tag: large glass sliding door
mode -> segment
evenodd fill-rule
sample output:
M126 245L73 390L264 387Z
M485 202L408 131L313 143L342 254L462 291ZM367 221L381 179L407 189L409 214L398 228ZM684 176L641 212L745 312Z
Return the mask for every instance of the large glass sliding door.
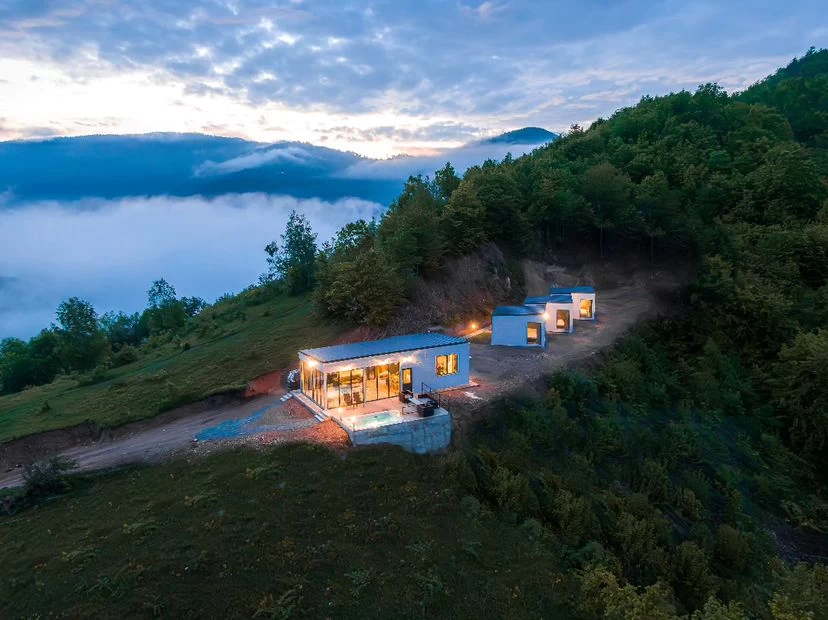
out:
M322 373L303 366L302 372L303 382L303 391L321 405L323 398L328 409L353 406L368 402L396 396L400 391L400 367L398 363L344 371L327 373L327 386L323 395L322 381L323 377ZM314 372L318 377L319 387L315 390L311 387L314 383ZM305 377L307 373L309 390L305 391Z
M363 383L364 373L363 369L355 369L353 370L328 373L327 378L327 393L326 395L328 408L345 407L358 405L363 402Z
M400 367L398 362L393 364L381 365L369 367L365 369L365 398L366 402L373 401L395 396L400 392Z

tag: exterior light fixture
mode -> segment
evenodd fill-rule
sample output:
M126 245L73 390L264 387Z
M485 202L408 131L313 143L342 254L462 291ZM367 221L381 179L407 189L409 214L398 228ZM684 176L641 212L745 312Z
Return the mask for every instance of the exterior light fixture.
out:
M476 322L472 322L470 325L470 329L474 330L478 329L476 328L478 327Z
M542 318L546 320L547 318L548 320L549 316L547 312L545 312L542 314Z
M312 368L317 366L318 364L319 363L315 360L309 360L306 362L308 366Z

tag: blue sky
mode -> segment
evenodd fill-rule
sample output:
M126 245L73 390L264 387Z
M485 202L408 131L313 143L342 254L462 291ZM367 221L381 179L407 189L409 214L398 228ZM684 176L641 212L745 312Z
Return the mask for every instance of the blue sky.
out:
M828 12L820 1L686 2L661 1L581 2L498 0L348 2L340 0L141 0L1 0L0 5L0 139L103 133L140 133L154 131L194 131L271 141L296 139L378 156L448 147L520 126L537 125L559 132L575 122L586 124L640 98L715 81L728 90L743 88L814 46L828 43Z

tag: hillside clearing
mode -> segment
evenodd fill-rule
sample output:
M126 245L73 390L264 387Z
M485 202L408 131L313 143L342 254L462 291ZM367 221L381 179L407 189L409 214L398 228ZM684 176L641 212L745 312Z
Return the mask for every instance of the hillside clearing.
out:
M611 345L628 329L645 318L655 316L662 306L658 300L642 286L629 285L602 292L602 305L596 322L579 322L575 334L552 338L546 351L542 351L497 347L476 343L472 345L472 377L479 387L450 392L455 431L461 438L481 407L495 398L526 387L566 365L587 362L596 352ZM13 466L21 462L27 462L51 449L77 461L81 472L135 462L153 462L182 450L195 451L212 449L210 441L193 446L193 439L197 433L228 420L244 418L263 408L279 411L279 399L285 388L278 382L265 395L247 401L223 400L194 411L192 406L126 427L112 434L110 439L95 441L67 436L63 442L45 444L38 435L4 445L5 455L0 460L5 466L5 471L0 473L0 488L22 483L22 470ZM259 444L255 437L237 439L234 443ZM290 352L286 364L294 361L295 350ZM313 436L301 436L296 438L314 440Z

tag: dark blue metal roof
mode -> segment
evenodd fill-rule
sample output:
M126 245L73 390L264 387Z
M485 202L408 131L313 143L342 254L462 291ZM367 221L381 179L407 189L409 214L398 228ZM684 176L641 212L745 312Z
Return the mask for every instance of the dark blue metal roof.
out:
M590 286L579 286L577 287L554 287L550 288L550 294L560 294L583 293L595 293L594 287Z
M547 303L564 303L568 304L573 302L571 295L567 294L557 294L553 295L532 297L526 297L524 304L544 305Z
M323 363L409 351L456 344L463 344L469 342L464 338L455 337L437 333L421 333L392 337L379 340L358 342L304 350L299 352Z
M525 306L501 306L494 309L493 316L537 316L543 313L543 309L536 306Z

